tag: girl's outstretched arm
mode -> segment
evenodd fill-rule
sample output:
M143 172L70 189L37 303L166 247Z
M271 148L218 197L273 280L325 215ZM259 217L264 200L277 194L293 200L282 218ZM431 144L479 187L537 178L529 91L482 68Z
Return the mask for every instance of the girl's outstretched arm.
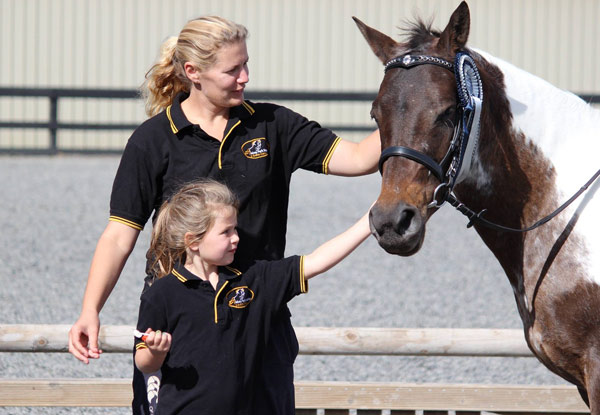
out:
M370 235L369 218L369 212L367 212L353 225L345 231L337 236L321 245L310 254L304 256L304 275L307 280L328 270L340 262L359 246Z

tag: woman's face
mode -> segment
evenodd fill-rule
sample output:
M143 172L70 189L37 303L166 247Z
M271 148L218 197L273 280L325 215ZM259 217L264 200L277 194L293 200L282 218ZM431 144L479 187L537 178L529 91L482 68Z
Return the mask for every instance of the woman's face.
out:
M233 43L224 45L217 53L217 57L215 63L208 69L198 74L199 86L199 92L214 106L228 108L240 105L244 102L244 92L245 86L249 79L248 62L249 58L245 41Z

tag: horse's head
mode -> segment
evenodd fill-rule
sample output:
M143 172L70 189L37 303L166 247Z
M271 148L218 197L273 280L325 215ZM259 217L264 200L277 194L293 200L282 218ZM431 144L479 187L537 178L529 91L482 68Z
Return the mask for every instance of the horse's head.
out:
M380 130L382 150L397 146L414 150L437 165L442 163L452 140L457 118L457 83L452 69L444 66L443 62L453 62L458 51L463 50L468 37L470 20L468 6L463 2L452 15L448 24L442 33L434 33L427 25L420 23L412 27L410 39L405 43L399 43L354 18L359 28L377 57L386 65L386 72L377 97L373 103L371 115L376 121ZM402 157L384 157L380 165L382 176L382 191L371 211L371 226L380 245L389 253L407 256L416 253L420 248L424 239L426 222L436 209L429 206L440 183L440 176L422 160L417 163L404 153ZM389 65L392 60L407 55L433 58L430 64L402 65Z

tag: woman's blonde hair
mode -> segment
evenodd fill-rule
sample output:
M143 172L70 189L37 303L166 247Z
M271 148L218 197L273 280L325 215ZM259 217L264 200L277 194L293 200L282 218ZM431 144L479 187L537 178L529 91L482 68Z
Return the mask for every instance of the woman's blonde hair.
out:
M170 37L161 45L159 58L146 74L146 80L140 89L144 99L147 116L152 116L163 110L170 105L177 94L182 91L189 92L191 87L191 82L185 74L184 64L189 61L200 71L204 71L215 63L217 53L222 46L246 40L248 32L244 26L217 16L206 16L189 21L183 28L178 37Z
M149 261L151 274L160 278L170 273L176 263L185 263L186 257L186 250L191 243L201 240L214 223L218 214L225 208L238 209L238 200L231 190L225 185L210 179L202 179L185 185L168 200L163 203L153 227L150 246L147 256ZM194 240L186 244L185 235L189 232L195 236Z

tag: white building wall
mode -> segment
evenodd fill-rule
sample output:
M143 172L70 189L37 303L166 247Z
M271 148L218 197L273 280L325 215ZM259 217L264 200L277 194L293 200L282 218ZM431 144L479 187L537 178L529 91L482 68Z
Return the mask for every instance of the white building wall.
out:
M129 89L138 87L156 57L161 42L169 36L176 35L187 20L204 14L218 14L243 24L249 28L250 78L249 90L300 90L375 92L383 75L381 65L372 53L351 18L355 15L369 25L397 39L405 23L420 15L425 21L433 17L434 27L442 29L459 2L454 0L152 0L0 0L0 87L122 88ZM471 32L469 45L483 49L531 72L562 88L578 93L600 93L600 1L593 0L470 0ZM144 118L141 102L115 101L61 100L60 115L62 121L87 122L93 121L138 122ZM369 103L323 104L286 102L294 109L325 124L356 123L369 124ZM0 98L0 119L47 120L48 104L44 99L16 99ZM110 146L125 141L128 133L64 131L60 133L61 144L74 146L81 142ZM48 135L45 131L0 131L0 147L12 142L22 142L33 146Z

